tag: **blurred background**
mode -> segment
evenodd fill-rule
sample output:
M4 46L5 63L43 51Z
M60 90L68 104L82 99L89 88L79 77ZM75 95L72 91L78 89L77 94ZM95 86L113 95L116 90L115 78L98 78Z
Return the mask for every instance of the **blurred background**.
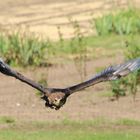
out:
M22 73L29 78L34 80L42 84L47 87L58 87L62 88L76 84L94 76L98 72L111 65L119 64L130 59L136 58L140 56L140 0L74 0L76 1L61 0L11 0L0 1L0 56L14 69ZM137 71L125 78L116 81L99 84L82 91L78 92L70 97L64 107L57 111L55 111L45 107L43 102L40 98L39 92L13 78L0 74L0 127L0 140L34 140L58 139L65 140L69 139L73 140L77 139L82 140L99 139L110 140L136 140L140 139L140 93L140 71Z

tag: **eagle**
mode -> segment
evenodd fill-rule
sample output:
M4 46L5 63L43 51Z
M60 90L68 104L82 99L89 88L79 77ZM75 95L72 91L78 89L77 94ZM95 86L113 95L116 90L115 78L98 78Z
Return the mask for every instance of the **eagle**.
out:
M72 86L71 86L64 88L53 88L45 87L38 83L26 77L20 73L14 70L0 58L0 72L4 74L4 75L11 76L29 85L38 90L42 93L41 99L45 100L45 106L56 110L60 109L66 102L68 97L72 94L76 92L84 89L90 86L92 86L99 83L109 81L116 80L126 76L134 71L136 71L140 69L140 57L124 62L124 63L112 66L110 66L106 68L102 71L98 73L90 79Z

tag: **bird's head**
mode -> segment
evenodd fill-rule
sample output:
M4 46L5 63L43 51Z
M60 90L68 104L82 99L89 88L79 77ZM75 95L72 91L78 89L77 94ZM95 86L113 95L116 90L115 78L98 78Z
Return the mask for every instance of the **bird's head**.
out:
M52 109L58 110L59 109L66 103L67 97L70 95L63 91L52 90L49 94L47 90L46 95L45 93L43 97L41 97L41 98L46 101L45 104L46 107L50 107Z

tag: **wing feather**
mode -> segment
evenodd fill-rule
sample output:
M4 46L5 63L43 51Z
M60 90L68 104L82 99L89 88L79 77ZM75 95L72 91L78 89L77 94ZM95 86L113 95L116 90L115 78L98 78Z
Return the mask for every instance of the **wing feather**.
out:
M100 78L105 80L103 81L110 80L115 80L122 77L126 76L130 73L139 69L140 69L140 58L136 58L138 59L135 59L128 61L125 63L119 65L113 66L111 66L102 71L101 73L97 74L98 75L93 78L98 78L98 79Z
M123 64L117 66L117 68L115 72L114 71L114 75L126 76L127 75L132 72L137 70L140 69L140 58L136 58L138 59L131 60Z

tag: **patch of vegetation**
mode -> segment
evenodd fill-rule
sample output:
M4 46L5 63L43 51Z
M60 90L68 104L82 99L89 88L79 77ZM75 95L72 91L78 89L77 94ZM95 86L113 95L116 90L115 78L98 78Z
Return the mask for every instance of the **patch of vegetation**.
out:
M6 123L10 124L11 123L15 123L15 119L9 116L2 116L4 117L0 117L0 123Z
M12 65L19 66L30 66L34 65L35 66L39 66L46 62L45 61L46 51L47 53L46 49L48 48L48 42L40 39L32 34L28 32L24 32L20 31L12 32L2 31L0 34L0 56L4 58L7 63Z
M98 117L100 118L96 118L92 120L88 120L82 121L84 120L70 120L66 118L60 122L60 125L68 126L68 125L73 127L74 128L79 128L80 130L80 128L84 130L84 128L88 127L99 126L100 126L104 124L111 124L108 120L102 117Z
M127 119L121 119L117 121L116 120L116 124L122 125L133 126L140 126L140 121L136 120L129 119L125 118Z
M93 23L95 22L95 25L98 35L106 35L113 34L124 35L122 34L126 35L131 34L140 33L140 20L139 11L138 11L134 9L128 9L130 10L126 10L122 11L122 10L116 14L117 13L113 14L110 14L94 20Z
M137 129L139 128L138 121L131 120L127 119L122 119L118 121L112 122L109 121L111 120L106 120L103 118L98 118L94 120L83 121L79 121L71 120L66 119L62 121L50 122L30 122L26 123L21 122L12 126L8 125L11 127L5 129L1 129L0 132L0 139L9 140L9 139L14 140L30 140L34 139L36 140L40 140L40 138L43 140L49 139L53 140L58 139L65 140L69 139L74 140L87 140L92 139L97 140L101 139L108 140L132 140L130 139L138 140L140 137L139 131Z
M77 38L69 39L65 39L63 42L63 46L65 47L60 47L61 45L60 41L54 42L51 43L51 47L50 49L51 53L51 57L62 57L66 59L67 58L73 59L79 57L81 51L82 53L82 55L86 55L87 59L87 60L93 58L99 58L109 56L114 56L118 50L119 51L121 50L119 49L124 49L124 40L128 39L128 41L130 37L129 35L125 36L110 35L108 36L91 36L81 38L85 48L81 49L80 47L78 48L79 45L78 40ZM138 39L140 37L137 35L134 36ZM84 51L85 50L87 51Z
M5 130L6 131L2 130L4 131L0 131L0 139L9 140L9 139L14 140L40 140L40 137L43 140L49 139L52 140L56 140L54 139L61 140L69 140L67 139L74 140L87 140L92 139L97 140L101 139L108 140L127 140L138 140L140 139L140 135L138 134L133 133L129 133L125 132L126 133L120 132L98 132L80 131L66 131L62 130L56 131L41 131L27 132L8 130L9 131Z
M123 96L127 94L128 93L132 94L135 100L135 97L138 90L138 88L140 85L140 80L139 78L140 74L140 70L133 72L133 74L128 75L128 76L117 81L113 81L112 84L112 90L117 97L121 95L122 96L123 94ZM140 48L139 41L132 37L130 40L126 42L125 57L126 60L129 60L134 59L140 57Z

